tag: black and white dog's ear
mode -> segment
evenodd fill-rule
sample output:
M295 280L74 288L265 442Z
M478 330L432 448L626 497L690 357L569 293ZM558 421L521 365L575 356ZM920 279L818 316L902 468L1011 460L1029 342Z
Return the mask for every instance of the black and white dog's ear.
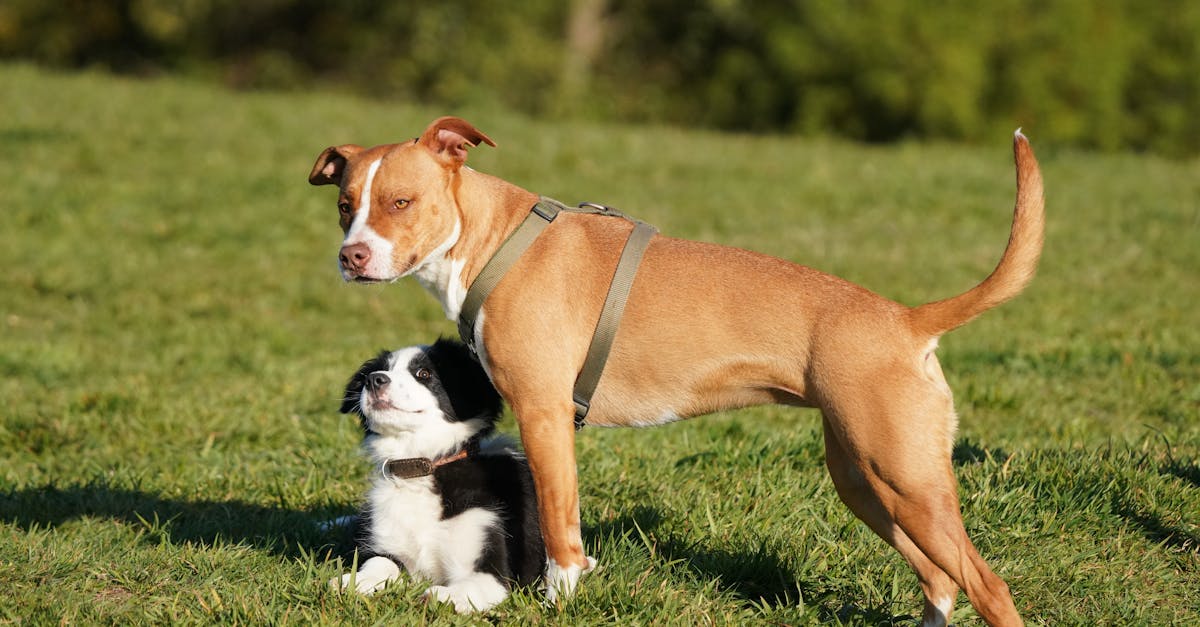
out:
M341 414L356 413L361 413L360 402L362 392L365 387L367 377L370 373L389 369L388 361L389 351L383 350L375 357L363 363L358 370L350 379L347 384L344 392L341 406L339 410Z
M339 411L340 413L345 414L351 413L357 411L360 406L361 391L365 386L365 374L361 371L353 376L347 384Z
M427 349L427 354L436 366L440 380L447 393L449 401L453 408L453 414L457 420L465 420L475 418L486 418L491 424L499 420L502 410L502 398L491 382L486 372L467 347L459 341L440 337L431 348Z

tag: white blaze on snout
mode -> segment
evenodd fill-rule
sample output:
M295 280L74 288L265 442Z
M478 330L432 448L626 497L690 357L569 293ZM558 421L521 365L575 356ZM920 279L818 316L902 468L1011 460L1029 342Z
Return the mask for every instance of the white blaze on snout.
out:
M392 264L393 244L373 230L368 224L371 206L371 198L373 182L381 164L382 158L370 164L360 196L360 203L354 218L343 242L343 247L355 244L362 243L366 245L370 254L369 260L361 273L365 278L385 280L394 278ZM350 279L343 268L343 278Z

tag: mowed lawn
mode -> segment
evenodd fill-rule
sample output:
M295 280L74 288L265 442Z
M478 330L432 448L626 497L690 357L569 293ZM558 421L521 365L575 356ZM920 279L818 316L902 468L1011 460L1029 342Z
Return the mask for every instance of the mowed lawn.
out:
M339 237L333 188L310 188L305 178L318 152L334 143L376 144L411 138L442 113L465 115L500 144L471 152L473 166L567 202L602 201L652 222L667 234L748 247L835 273L907 304L958 294L990 273L1007 240L1014 190L1009 136L976 147L918 144L867 146L823 139L734 136L673 129L553 123L481 108L444 111L329 94L240 94L175 80L141 82L95 74L63 75L9 64L0 72L0 365L0 623L557 624L911 624L921 612L920 588L902 559L847 512L826 475L817 413L770 407L725 413L654 429L583 430L578 439L585 544L602 566L563 609L547 609L536 592L524 592L480 620L419 602L421 582L400 585L371 599L335 594L324 583L348 567L352 548L344 533L319 531L318 522L355 510L368 470L357 453L358 425L336 411L345 379L371 353L456 333L436 302L411 281L367 288L342 284L334 266ZM1047 179L1048 232L1040 273L1026 294L942 339L940 355L962 418L955 457L965 524L982 553L1011 586L1019 609L1032 625L1200 625L1200 162L1075 152L1038 143L1041 120L1014 120L1031 138ZM956 623L980 622L961 596Z

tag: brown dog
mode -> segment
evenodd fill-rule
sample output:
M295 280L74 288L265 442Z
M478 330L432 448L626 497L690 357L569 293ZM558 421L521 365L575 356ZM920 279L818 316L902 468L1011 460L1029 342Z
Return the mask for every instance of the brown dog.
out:
M1014 139L1018 191L1011 236L997 268L981 284L958 296L910 309L839 278L793 263L734 248L656 236L647 248L587 420L592 425L654 425L726 409L769 403L818 408L823 416L827 464L841 498L859 518L900 552L916 572L925 596L924 623L945 625L961 588L981 616L991 624L1021 624L1008 589L979 555L964 531L950 455L957 424L951 393L934 353L938 337L1019 293L1032 278L1042 246L1044 219L1041 174L1027 139L1018 131ZM482 363L514 411L534 477L549 563L547 578L550 599L571 593L580 576L595 564L582 551L574 444L572 387L582 364L621 250L633 224L620 218L563 213L545 229L492 292L475 324L474 337ZM464 166L468 147L493 141L464 120L448 117L435 120L417 140L365 149L352 144L328 148L318 157L309 182L340 185L338 205L345 237L339 256L344 279L360 282L392 281L412 273L441 303L449 319L456 319L472 280L540 198L534 193Z

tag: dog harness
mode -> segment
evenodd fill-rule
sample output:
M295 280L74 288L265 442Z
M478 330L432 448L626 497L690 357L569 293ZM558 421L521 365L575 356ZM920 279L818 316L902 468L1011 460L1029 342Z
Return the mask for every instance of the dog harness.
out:
M541 197L524 220L504 242L469 287L458 320L459 336L478 358L474 337L475 323L484 302L506 273L545 228L562 212L580 213L619 218L633 222L635 226L627 239L611 281L609 289L583 364L574 386L573 395L576 429L582 428L594 393L602 374L642 257L651 239L658 231L653 226L629 217L610 207L592 203L583 203L576 207L569 207L553 199Z

